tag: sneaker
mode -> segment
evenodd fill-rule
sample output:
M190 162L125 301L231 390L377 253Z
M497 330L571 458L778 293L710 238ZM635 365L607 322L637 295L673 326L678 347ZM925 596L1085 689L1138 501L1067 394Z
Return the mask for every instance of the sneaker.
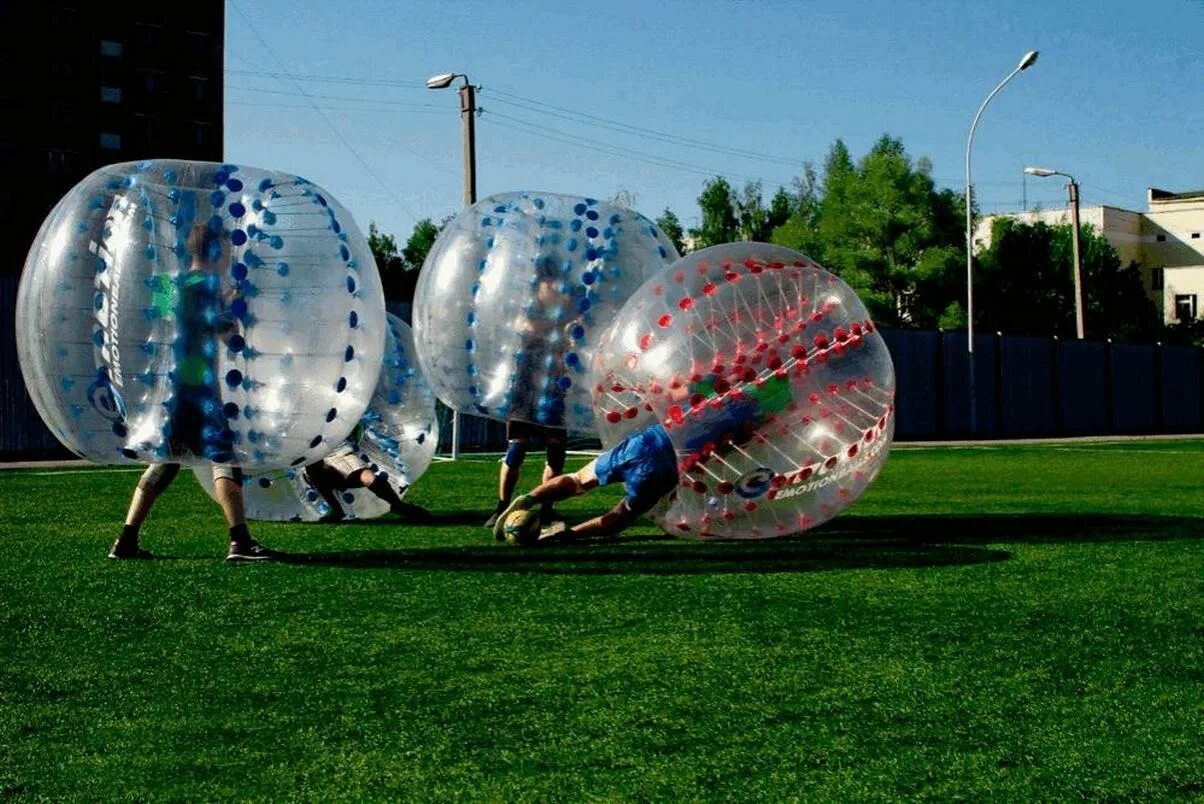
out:
M142 560L153 559L153 554L148 550L140 548L137 544L132 545L124 544L118 539L114 543L107 557L108 559L115 560L142 559Z
M400 517L408 519L412 521L428 521L432 518L430 512L426 509L415 504L409 503L403 501L398 505L391 506L391 512Z
M484 527L492 530L497 523L501 515L501 511L494 511L484 523Z
M346 518L343 512L341 511L330 510L319 518L319 523L336 523L343 522Z
M568 527L565 521L561 520L559 521L554 521L541 529L537 543L543 544L556 542L566 534Z
M268 548L254 540L244 543L231 543L226 560L231 562L252 561L268 561L276 559L282 556L280 552Z
M505 519L511 513L518 510L529 510L535 503L534 498L528 494L524 494L514 499L505 510L500 513L495 514L491 519L493 524L486 527L492 527L495 540L500 541L505 541L503 530Z

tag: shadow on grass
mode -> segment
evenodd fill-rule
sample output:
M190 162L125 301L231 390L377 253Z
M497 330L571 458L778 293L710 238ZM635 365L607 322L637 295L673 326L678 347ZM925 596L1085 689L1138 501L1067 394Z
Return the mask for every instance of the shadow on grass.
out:
M854 539L900 538L916 544L939 544L1096 543L1135 541L1166 541L1204 538L1204 521L1198 518L1117 514L976 514L972 515L927 515L872 517L847 516L830 521L812 532L825 538Z
M838 519L807 533L782 539L740 542L698 542L674 539L643 527L616 540L522 549L494 544L458 547L291 554L284 560L294 564L366 569L431 570L560 574L647 574L651 575L810 572L869 568L874 569L960 566L1008 560L1008 551L981 546L986 544L1075 542L1148 541L1201 538L1199 519L1166 517L1054 515L894 516Z

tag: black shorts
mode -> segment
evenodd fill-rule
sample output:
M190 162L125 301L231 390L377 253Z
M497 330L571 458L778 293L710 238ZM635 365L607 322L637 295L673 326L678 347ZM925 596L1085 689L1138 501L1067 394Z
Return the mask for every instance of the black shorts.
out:
M506 422L506 440L517 440L524 439L537 442L545 445L550 441L558 441L562 443L566 440L566 430L562 428L548 427L516 419L511 419Z

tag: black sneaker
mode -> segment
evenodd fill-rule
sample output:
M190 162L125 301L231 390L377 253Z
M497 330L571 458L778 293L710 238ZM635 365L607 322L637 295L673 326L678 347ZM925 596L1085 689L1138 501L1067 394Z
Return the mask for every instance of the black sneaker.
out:
M144 560L153 559L153 554L148 550L140 548L137 544L132 545L124 544L119 540L114 542L107 558L113 560Z
M244 543L231 543L226 560L230 562L257 561L270 561L280 557L284 554L268 548L254 540Z

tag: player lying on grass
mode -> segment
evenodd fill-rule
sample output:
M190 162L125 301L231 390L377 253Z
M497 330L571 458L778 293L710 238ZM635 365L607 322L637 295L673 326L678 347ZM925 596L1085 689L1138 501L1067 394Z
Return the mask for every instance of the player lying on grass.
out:
M515 498L495 523L493 530L496 539L503 540L505 522L511 513L550 504L586 493L601 486L617 482L625 483L625 497L616 507L602 515L571 527L560 521L544 529L538 542L599 539L615 535L632 524L643 514L650 510L661 498L675 489L678 482L678 464L675 450L664 427L659 423L630 435L576 472L553 477L530 492Z

